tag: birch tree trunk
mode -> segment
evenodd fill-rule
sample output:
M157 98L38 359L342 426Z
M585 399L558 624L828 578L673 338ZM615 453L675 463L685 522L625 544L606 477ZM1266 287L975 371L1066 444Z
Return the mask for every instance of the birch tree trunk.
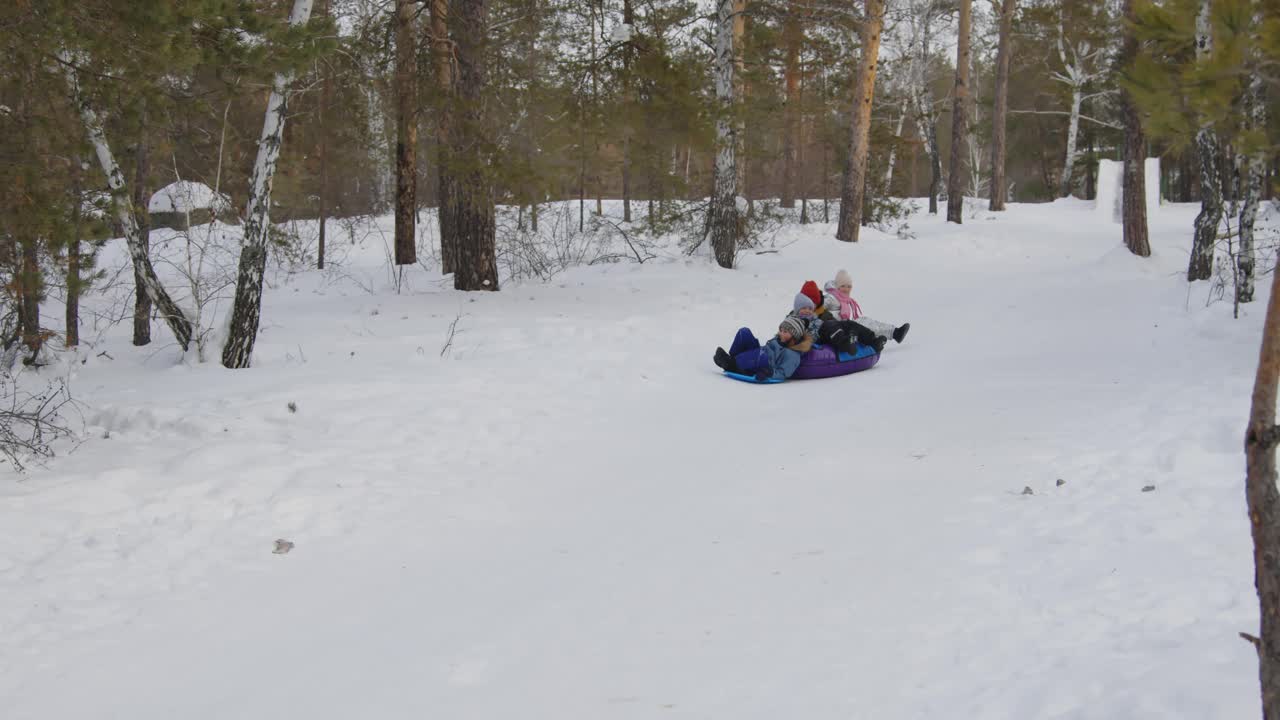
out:
M1267 152L1261 147L1251 151L1245 160L1241 211L1239 217L1240 240L1237 261L1237 302L1242 303L1252 302L1254 298L1254 271L1255 259L1254 230L1259 202L1262 195L1266 172ZM1254 32L1250 38L1250 62L1253 66L1245 100L1248 129L1262 136L1267 131L1267 114L1264 91L1264 75L1260 67L1262 58L1257 46L1262 41L1257 32L1264 22L1260 3L1255 1L1253 26Z
M67 81L89 141L94 150L100 166L106 176L112 199L112 205L124 234L135 274L149 299L158 308L181 348L186 352L192 338L192 323L180 307L171 299L156 275L142 238L122 172L112 153L101 121L87 98L82 96L75 64L70 53L64 50L59 56L64 68Z
M417 73L416 64L417 36L414 25L417 0L396 0L395 61L395 85L397 130L394 262L397 266L416 263L416 205L417 183L416 173L417 129Z
M1011 28L1017 0L1003 0L1001 7L993 115L992 120L992 168L989 210L994 211L1004 211L1007 197L1006 172L1007 153L1006 136L1008 102L1007 103L1011 53Z
M454 227L453 212L456 202L456 183L453 166L450 129L453 123L454 71L448 27L449 0L429 0L430 23L432 44L432 55L437 84L436 89L440 99L436 119L437 185L437 217L441 247L441 271L445 274L453 273L456 269L457 245L457 233Z
M1252 396L1251 411L1245 441L1246 465L1246 496L1252 536L1256 589L1260 606L1260 638L1254 639L1258 655L1263 719L1280 720L1280 494L1277 490L1275 447L1280 435L1280 428L1276 424L1277 383L1280 379L1280 267L1272 275L1272 288L1265 319L1259 360Z
M724 268L733 268L741 232L741 220L737 203L737 169L735 164L737 137L736 124L733 117L735 60L734 45L735 0L719 0L717 10L715 73L715 89L718 107L716 126L716 152L714 172L714 186L710 204L708 220L712 249L717 263Z
M964 147L968 131L967 124L967 107L969 88L972 0L960 0L959 9L956 73L954 91L951 157L948 180L948 203L947 222L963 223L963 183L966 172Z
M1201 174L1201 210L1195 221L1195 231L1188 269L1188 281L1210 279L1219 225L1223 212L1222 185L1219 167L1220 148L1217 136L1211 124L1205 122L1196 134L1196 147L1199 158ZM1201 0L1196 26L1195 52L1198 63L1206 63L1212 58L1213 50L1212 23L1212 0Z
M1070 197L1072 193L1072 183L1074 167L1078 153L1077 147L1080 115L1083 99L1083 88L1079 85L1073 85L1071 89L1072 93L1067 140L1066 152L1059 193L1059 197Z
M260 321L264 272L268 249L270 198L272 183L280 152L286 116L288 90L293 78L290 72L276 74L268 102L256 160L250 179L250 192L247 203L243 228L244 234L238 271L236 290L227 339L222 352L222 365L234 369L249 367ZM307 23L314 0L294 0L288 24L293 27Z
M149 256L149 244L150 228L149 203L151 195L147 187L149 171L149 144L147 136L146 118L144 110L139 140L135 146L135 171L132 198L135 216L138 220L138 233L143 252ZM135 265L135 304L133 318L133 345L144 346L151 342L151 316L153 304L150 299L145 288L145 282Z
M885 180L885 186L887 190L891 187L896 163L896 157L897 145L891 147L888 159ZM901 105L899 117L895 129L895 139L900 140L909 108L909 99L904 99Z
M488 175L488 141L485 126L484 93L487 80L486 50L488 27L486 0L455 0L454 49L458 66L456 94L460 110L454 130L454 152L460 157L462 169L458 172L453 219L457 238L458 255L454 275L455 289L467 291L498 291L499 285L496 262L494 205L492 185Z
M884 0L866 0L866 14L862 27L862 52L855 80L854 101L851 117L850 146L850 159L844 178L841 207L836 239L847 242L857 242L862 221L869 147L869 135L880 44L886 5Z
M931 53L932 26L931 4L921 16L920 53L916 63L916 73L912 80L916 90L915 97L917 112L919 134L925 140L930 163L929 213L937 215L938 211L937 198L941 183L941 164L937 130L937 115L934 109L934 102L932 91L927 82L925 73Z

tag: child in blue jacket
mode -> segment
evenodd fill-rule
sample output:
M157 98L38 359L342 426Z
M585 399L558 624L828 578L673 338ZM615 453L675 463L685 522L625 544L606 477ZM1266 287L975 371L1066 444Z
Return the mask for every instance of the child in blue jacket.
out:
M750 329L744 327L739 330L728 352L718 346L713 360L716 365L727 372L754 376L757 381L777 380L781 381L790 377L800 365L802 355L813 347L813 337L808 331L807 323L801 318L789 314L779 326L777 335L771 339L762 347Z

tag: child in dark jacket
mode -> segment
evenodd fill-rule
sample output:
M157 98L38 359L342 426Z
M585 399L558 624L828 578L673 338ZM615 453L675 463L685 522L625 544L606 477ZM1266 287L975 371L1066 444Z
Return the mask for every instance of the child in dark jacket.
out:
M718 347L714 357L715 364L726 372L754 376L759 383L770 380L782 381L790 377L800 365L802 355L812 349L814 338L807 334L807 324L800 319L789 315L780 323L777 334L762 347L752 332L744 327L739 330L728 352Z
M836 319L822 304L822 295L814 281L810 280L806 282L794 301L792 314L805 319L813 318L818 321L812 333L819 343L831 346L840 352L852 354L856 351L856 342L873 348L877 353L882 351L887 340L856 321Z

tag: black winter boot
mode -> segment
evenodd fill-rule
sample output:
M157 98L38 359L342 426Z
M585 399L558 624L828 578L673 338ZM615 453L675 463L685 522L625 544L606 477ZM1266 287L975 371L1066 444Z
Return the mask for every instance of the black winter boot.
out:
M713 359L714 363L723 370L727 372L740 373L740 370L733 357L726 352L723 348L718 347Z
M910 328L910 323L905 323L895 329L893 333L893 339L898 343L903 342Z
M881 336L877 336L871 346L875 351L877 353L881 353L883 350L887 342L887 338Z

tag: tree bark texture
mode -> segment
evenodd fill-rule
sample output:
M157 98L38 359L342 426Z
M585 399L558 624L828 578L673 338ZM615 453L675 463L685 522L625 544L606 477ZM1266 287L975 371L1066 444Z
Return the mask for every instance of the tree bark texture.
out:
M453 216L451 220L456 237L457 260L454 272L455 289L467 291L497 291L499 287L496 260L494 204L492 185L487 170L488 145L483 101L487 81L486 50L488 28L486 0L454 0L454 43L457 66L456 98L460 109L454 129L454 151L467 162L458 172Z
M265 116L256 159L250 179L250 191L245 214L244 233L228 337L222 351L222 364L229 369L249 368L260 321L264 272L268 250L270 199L272 183L282 144L287 108L288 91L293 79L292 73L280 73L275 76ZM313 0L295 0L289 19L290 26L298 26L306 23L310 16Z
M989 210L994 211L1005 211L1007 192L1006 177L1007 145L1006 137L1009 75L1012 51L1011 44L1011 30L1013 17L1015 12L1016 0L1003 0L1001 7L992 124L992 168Z
M1220 145L1216 134L1210 124L1201 125L1196 137L1196 147L1200 164L1201 210L1195 221L1195 231L1188 269L1188 280L1193 281L1211 278L1218 229L1223 213L1223 191L1219 165ZM1212 59L1213 49L1212 26L1212 0L1201 0L1197 21L1195 48L1197 62L1204 63Z
M1244 165L1242 179L1242 199L1239 220L1240 241L1237 258L1237 271L1236 298L1239 303L1253 302L1254 296L1254 275L1255 255L1254 232L1257 213L1266 175L1267 153L1265 148L1256 148L1240 161ZM1253 67L1245 99L1248 128L1255 133L1265 134L1267 127L1267 114L1264 79L1264 74L1260 67L1263 59L1258 47L1261 39L1258 29L1262 27L1264 20L1261 3L1255 3L1255 8L1249 60Z
M192 336L192 322L161 285L152 265L137 220L132 201L129 196L123 174L110 148L102 122L87 98L81 94L75 61L69 52L63 51L60 56L69 86L90 143L107 180L116 216L124 234L136 277L151 301L159 310L183 351L188 349Z
M964 194L963 184L966 173L965 142L968 133L967 120L967 107L969 92L972 0L960 0L959 9L956 73L954 91L951 155L948 182L948 201L947 222L963 223Z
M148 209L151 195L148 187L149 165L149 146L144 115L140 139L135 147L135 170L132 199L135 216L138 220L139 241L145 253L149 256L150 218ZM135 346L145 346L151 342L151 316L153 305L146 289L146 284L136 265L134 269L135 287L135 303L133 317L133 337L132 341Z
M718 0L715 52L715 88L718 105L716 128L717 143L714 172L714 186L710 204L708 222L713 253L718 264L724 268L733 268L741 232L741 220L737 203L737 172L736 163L737 125L733 116L735 60L734 44L735 0Z
M1122 178L1123 237L1126 247L1135 255L1147 257L1151 254L1148 236L1145 177L1146 143L1140 117L1128 92L1121 90L1120 104L1124 127ZM1117 60L1118 67L1127 67L1137 56L1139 45L1133 27L1136 17L1133 5L1135 0L1124 0L1125 27L1120 56Z
M441 246L441 271L446 275L455 271L458 251L456 244L457 235L452 219L456 201L455 179L451 149L451 132L455 77L448 26L449 20L449 0L429 0L432 55L440 100L436 120L437 180L437 216Z
M861 56L855 78L854 101L851 117L849 160L844 177L841 206L836 239L847 242L857 242L863 216L872 109L880 43L886 6L885 0L866 0L866 14L861 33L862 45Z
M71 235L67 251L65 322L65 346L74 347L79 344L79 299L82 291L80 272L81 257L82 213L83 193L81 160L74 156L71 161L72 189L72 210Z
M19 286L19 318L21 329L22 341L30 353L30 358L34 359L42 346L43 338L40 328L39 302L42 289L42 281L39 263L40 240L35 235L28 235L19 239L18 243L21 254L21 268Z
M634 95L632 73L634 58L634 44L629 36L622 51L623 72L622 165L622 186L624 222L632 222L631 195L631 147L634 130L632 123L632 116L634 112ZM634 33L634 13L632 0L623 0L623 23L628 26L629 32Z
M781 207L790 209L795 207L800 125L801 102L799 89L801 72L799 57L804 35L799 16L800 10L798 0L792 0L788 6L783 29L783 38L785 49L784 84L785 96L784 122L783 173L781 197Z
M1253 542L1255 584L1260 606L1260 636L1256 644L1259 660L1259 673L1264 720L1280 720L1280 495L1277 491L1275 449L1280 430L1276 425L1277 384L1280 379L1280 267L1272 275L1272 290L1266 313L1259 360L1252 397L1251 411L1245 439L1247 508Z
M416 61L417 37L414 21L417 4L415 0L396 0L395 84L397 108L396 183L394 260L397 265L416 263L416 200L417 186L416 177L417 129L417 74Z

